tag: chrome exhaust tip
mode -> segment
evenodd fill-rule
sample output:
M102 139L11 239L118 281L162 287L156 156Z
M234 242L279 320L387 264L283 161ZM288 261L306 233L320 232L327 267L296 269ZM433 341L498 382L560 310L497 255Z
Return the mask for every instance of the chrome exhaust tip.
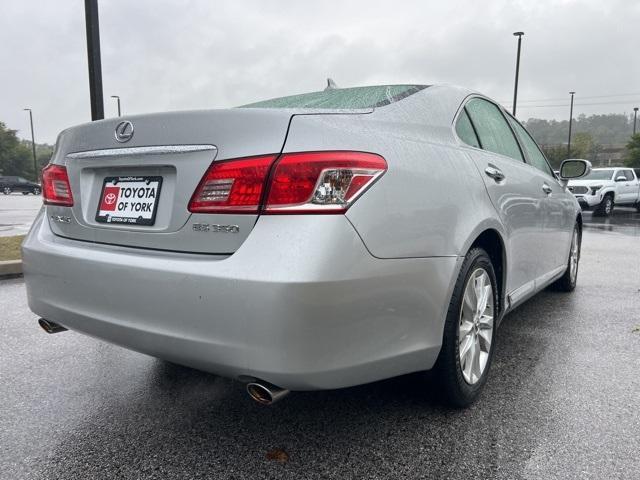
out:
M246 387L247 392L252 399L263 405L270 405L280 400L290 393L290 391L265 382L254 381L247 384Z
M59 333L67 330L68 329L56 323L47 320L43 318L39 318L38 322L40 326L46 333L50 334Z

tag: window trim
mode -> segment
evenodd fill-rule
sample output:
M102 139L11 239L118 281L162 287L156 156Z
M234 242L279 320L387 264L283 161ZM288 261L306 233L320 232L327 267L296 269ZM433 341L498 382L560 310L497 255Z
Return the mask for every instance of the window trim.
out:
M483 149L481 140L480 139L475 126L465 106L463 106L456 115L455 120L453 125L453 129L458 140L461 144L469 147L479 149ZM471 125L473 133L476 139L478 146L471 145L463 141L459 136L457 130L457 126L460 118L463 114L466 115L467 119Z
M520 125L530 139L538 149L550 170L551 174L548 173L541 170L534 165L530 159L523 144L521 146L521 150L525 159L525 163L539 172L545 173L552 178L558 182L558 178L553 173L554 171L548 160L546 156L540 147L532 136L524 126L512 115L505 110L503 113L519 144L522 142L509 120L509 117Z
M498 155L516 162L531 166L525 160L526 157L519 140L508 120L504 115L503 107L491 99L483 95L477 93L473 93L464 98L459 106L453 119L451 127L455 138L460 146L479 150L486 153ZM499 153L488 150L482 147L482 143L474 123L466 108L468 102L476 98L484 100L493 105L500 111L512 134L515 140L522 157L522 159L518 159ZM462 110L466 111L479 143L480 148L469 145L462 141L457 134L455 126ZM536 171L540 171L537 167Z

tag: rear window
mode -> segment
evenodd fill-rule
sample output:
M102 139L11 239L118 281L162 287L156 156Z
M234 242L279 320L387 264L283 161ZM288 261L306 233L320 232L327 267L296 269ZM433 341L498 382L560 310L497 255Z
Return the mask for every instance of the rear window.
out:
M428 86L422 85L388 85L384 86L377 86L346 88L338 88L303 94L271 99L241 106L240 108L291 108L324 109L360 109L380 107L394 103L422 90Z

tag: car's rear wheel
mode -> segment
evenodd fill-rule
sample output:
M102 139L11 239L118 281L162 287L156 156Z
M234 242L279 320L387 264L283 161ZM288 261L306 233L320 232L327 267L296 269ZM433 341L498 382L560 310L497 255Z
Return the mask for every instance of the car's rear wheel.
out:
M4 187L3 190L3 194L7 195L11 193L12 191L10 187Z
M614 203L613 196L607 193L601 202L594 211L594 215L599 216L609 216L612 212L614 207Z
M27 191L23 191L22 193L23 195L27 195L31 192Z
M581 232L578 224L576 224L574 228L567 266L567 268L563 276L551 285L552 289L560 291L569 292L573 291L576 287L581 246Z
M435 368L447 402L456 407L466 407L476 400L486 381L492 360L495 344L495 321L499 312L498 291L493 265L487 253L482 248L473 248L466 256L457 280L450 303L445 324L442 347Z
M41 192L40 188L36 187L35 187L32 192L35 195L40 195Z

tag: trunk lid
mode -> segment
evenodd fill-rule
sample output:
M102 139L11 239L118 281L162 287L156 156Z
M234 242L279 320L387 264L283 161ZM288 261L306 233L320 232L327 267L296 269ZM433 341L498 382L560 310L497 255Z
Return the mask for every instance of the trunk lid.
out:
M361 111L349 111L243 108L239 109L160 113L103 120L80 125L63 131L58 138L52 162L66 167L74 200L74 207L47 206L47 216L52 229L57 235L78 240L132 247L198 253L231 254L237 250L250 233L257 219L258 214L198 214L189 212L188 204L197 186L212 162L281 152L286 138L290 120L293 114L350 113L365 113ZM103 188L112 186L112 179L121 186L141 186L140 182L126 184L127 179L153 181L152 186L160 184L158 195L154 199L155 216L153 224L103 223L104 194ZM133 135L124 142L118 141L116 129L122 130L122 122L130 122L124 133Z

